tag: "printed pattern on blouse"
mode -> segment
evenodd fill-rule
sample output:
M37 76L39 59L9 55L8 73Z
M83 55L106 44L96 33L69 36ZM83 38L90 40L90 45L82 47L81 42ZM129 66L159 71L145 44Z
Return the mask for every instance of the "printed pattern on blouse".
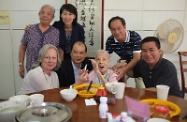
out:
M44 32L42 33L40 29L39 28L39 24L34 24L36 25L31 25L30 27L25 33L21 41L21 43L27 47L26 50L26 66L27 72L31 69L33 64L36 63L40 49L46 44L52 44L58 48L59 46L59 33L58 29L55 28L51 26Z

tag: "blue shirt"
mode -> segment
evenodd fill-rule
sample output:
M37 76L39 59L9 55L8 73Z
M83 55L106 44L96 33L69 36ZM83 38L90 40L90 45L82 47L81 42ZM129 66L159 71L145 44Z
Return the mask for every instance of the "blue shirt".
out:
M73 61L71 61L72 63L74 73L75 79L75 83L79 75L79 71L81 68L81 64L79 67L75 66L75 63L74 65Z

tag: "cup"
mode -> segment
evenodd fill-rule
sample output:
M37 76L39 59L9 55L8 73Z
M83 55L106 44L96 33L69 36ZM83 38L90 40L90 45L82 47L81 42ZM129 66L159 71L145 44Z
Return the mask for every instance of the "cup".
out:
M42 94L34 94L30 96L29 97L31 101L30 104L32 106L36 106L34 105L40 104L44 102L44 95Z
M125 85L125 83L118 82L118 83L113 84L110 89L110 92L113 94L115 94L115 98L118 99L122 99L124 95Z
M115 84L118 84L116 83L111 83L109 82L105 84L106 90L111 93L114 94L115 94L114 88Z
M156 85L157 93L157 99L163 100L167 100L169 90L169 86L165 85Z

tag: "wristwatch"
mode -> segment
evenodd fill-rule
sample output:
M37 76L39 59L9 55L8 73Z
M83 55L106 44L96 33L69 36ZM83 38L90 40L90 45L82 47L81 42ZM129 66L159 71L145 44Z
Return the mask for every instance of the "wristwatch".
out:
M19 66L23 66L23 63L19 63Z

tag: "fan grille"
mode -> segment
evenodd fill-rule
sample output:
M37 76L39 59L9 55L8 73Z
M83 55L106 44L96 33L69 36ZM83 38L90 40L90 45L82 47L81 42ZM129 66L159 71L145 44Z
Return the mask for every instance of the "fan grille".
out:
M159 39L161 43L162 51L163 49L164 53L171 53L177 50L180 46L182 42L184 33L183 28L179 21L178 21L174 19L170 19L168 20L167 20L161 23L157 28L155 32L155 37L156 35Z

